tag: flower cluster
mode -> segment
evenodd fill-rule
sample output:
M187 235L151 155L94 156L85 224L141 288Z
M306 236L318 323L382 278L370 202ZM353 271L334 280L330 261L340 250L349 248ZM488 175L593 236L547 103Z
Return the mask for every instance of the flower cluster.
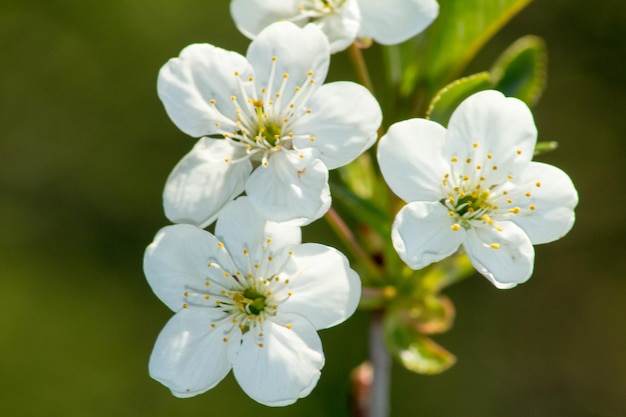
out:
M341 81L324 84L329 68L331 55L367 38L383 44L397 44L424 30L437 17L439 6L435 0L232 0L231 11L238 28L252 39L245 56L208 44L192 44L164 65L158 75L157 93L175 126L198 141L173 169L166 182L162 200L166 217L175 224L162 228L144 253L144 272L154 293L175 313L159 335L150 359L149 373L179 397L191 397L213 388L231 371L241 387L251 398L265 405L285 406L309 394L317 383L325 359L317 331L342 323L354 313L360 301L362 281L343 254L327 245L301 242L301 228L324 216L332 205L328 171L345 166L359 158L377 142L383 111L372 93L358 83ZM379 187L388 187L405 202L390 228L392 236L377 236L377 243L389 238L399 258L416 271L458 253L465 253L475 268L498 288L510 288L527 280L533 272L534 244L547 243L562 237L573 227L577 193L567 174L551 165L531 161L538 136L531 111L523 102L489 89L470 96L454 111L447 127L426 119L410 119L393 124L377 143L378 171L370 170ZM345 239L368 273L372 268L394 278L407 270L383 270L402 263L379 260L373 250L368 253L351 236ZM346 237L346 223L336 229ZM215 222L214 233L204 230ZM376 206L376 195L367 203ZM364 201L351 194L352 201ZM364 228L377 229L370 222Z

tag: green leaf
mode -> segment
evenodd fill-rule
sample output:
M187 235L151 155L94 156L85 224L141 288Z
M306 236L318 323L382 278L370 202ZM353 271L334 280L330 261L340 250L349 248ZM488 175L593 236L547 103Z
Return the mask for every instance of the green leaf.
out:
M386 54L396 59L388 59L389 63L395 65L399 63L403 67L400 94L405 97L412 95L418 90L421 96L425 93L426 103L417 103L417 107L426 106L435 92L459 76L470 61L490 38L514 16L533 0L440 0L440 14L431 27L419 36L395 47L397 51Z
M427 112L426 118L436 122L445 127L454 111L463 100L475 93L492 88L491 75L487 72L482 72L456 80L449 84L438 92L431 102L430 106Z
M492 79L495 87L507 96L517 97L530 106L534 105L541 96L546 84L547 53L545 43L541 37L529 35L516 40L497 60L491 70Z
M452 366L456 361L455 356L426 336L425 336L409 325L407 321L403 320L392 310L386 314L384 323L385 329L385 337L387 346L394 357L408 370L421 374L435 374L443 372Z

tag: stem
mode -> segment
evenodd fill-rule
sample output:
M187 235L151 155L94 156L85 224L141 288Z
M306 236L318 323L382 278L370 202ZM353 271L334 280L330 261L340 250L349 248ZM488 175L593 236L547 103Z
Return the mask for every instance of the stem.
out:
M374 90L364 58L362 53L362 49L357 46L356 43L353 43L348 50L349 57L351 61L357 76L358 81L364 86L374 95Z
M361 246L350 229L346 224L338 213L331 207L324 217L341 241L362 264L366 270L367 274L372 277L381 278L382 274L379 267L373 261L366 251Z
M373 381L371 387L370 395L369 412L368 417L389 417L389 411L390 376L391 366L391 357L385 345L383 329L383 310L377 310L372 313L370 324L369 344L370 346L370 359L373 369Z

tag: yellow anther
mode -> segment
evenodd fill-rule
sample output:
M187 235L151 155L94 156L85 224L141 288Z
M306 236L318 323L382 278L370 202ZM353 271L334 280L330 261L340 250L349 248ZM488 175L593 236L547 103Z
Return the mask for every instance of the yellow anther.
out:
M271 62L276 62L277 61L277 57L275 56L273 56L271 60L273 61Z
M273 260L273 257L272 256L268 256L268 261L272 262L271 261Z
M491 248L496 249L500 249L500 244L496 243L491 243L490 246Z
M224 244L222 242L218 242L218 247L220 248L224 248Z
M451 226L451 230L456 232L456 231L460 230L460 225L456 223Z
M469 163L467 164L471 163L472 159L471 158L467 158L466 161L466 163Z
M186 297L190 296L189 295L189 294L186 290L184 293L185 298Z
M236 101L236 96L231 96L231 101Z
M300 159L304 159L305 155L304 154L300 154L298 155Z
M509 175L506 177L510 180L514 179L513 178L513 175Z
M482 169L482 167L480 164L476 166L477 171L478 170Z
M215 99L211 99L210 102L210 104L214 105L215 103L216 105L216 100Z
M532 212L533 211L536 209L536 206L534 205L530 205L529 208Z
M494 169L494 171L498 169L498 168L495 164L492 168L493 171Z
M536 182L535 186L536 184L536 187L541 187L541 183L540 182Z
M451 160L452 163L454 163L458 162L458 158L456 157L452 157Z
M519 207L515 207L511 209L508 211L514 214L518 214L520 212L520 208Z
M210 296L209 295L205 295L204 298L205 300L209 300L210 298Z
M292 329L293 325L290 323L286 325L287 330L288 329Z
M469 180L469 176L468 175L464 175L463 178L464 181L468 181Z
M208 281L206 281L205 284L206 287L210 286L212 284Z
M239 72L237 71L235 71L234 74L235 76L239 76Z
M309 138L310 142L315 142L316 138L313 136L312 136Z
M530 193L529 191L525 193L526 198L527 197L530 197L531 195L531 191Z
M216 324L212 323L210 324L211 328L216 328Z
M288 73L284 73L283 76L284 80L285 79L289 78L289 74Z
M490 159L492 159L493 156L490 152L488 155L487 153L487 158Z
M521 155L522 154L522 150L520 149L518 149L517 152L518 155Z
M500 232L503 230L501 226L497 226L496 229L499 233Z
M182 307L185 309L189 308L188 307L188 304L185 303L185 305L184 303Z
M306 74L310 77L314 74L312 73L314 72L310 71Z
M479 146L478 143L473 143L472 147L473 146L475 148L477 148Z
M450 209L449 214L451 217L454 216L455 212L451 210Z
M507 203L510 204L511 204L513 200L511 199L507 199Z
M259 343L258 345L261 349L262 347L263 349L264 345L263 343Z
M228 342L229 339L226 337L224 337L223 340L223 342Z
M253 82L254 80L254 79L251 75L248 79L249 82Z

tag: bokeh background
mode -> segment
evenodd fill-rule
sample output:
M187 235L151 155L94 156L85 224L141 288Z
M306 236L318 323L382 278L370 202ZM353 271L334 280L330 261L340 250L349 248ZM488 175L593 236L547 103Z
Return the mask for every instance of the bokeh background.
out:
M161 190L168 172L195 141L178 131L167 117L156 95L156 76L160 66L191 42L209 42L244 53L249 42L236 31L228 13L228 0L110 0L99 2L76 0L3 0L0 4L0 416L103 417L194 415L317 416L348 416L349 371L366 358L366 315L358 314L344 326L321 332L328 362L315 392L292 407L273 409L260 406L243 394L231 375L214 390L193 399L179 400L147 375L147 362L155 338L172 313L149 291L140 264L144 248L167 222L161 211ZM512 417L626 417L626 222L620 210L626 206L625 176L626 100L626 7L622 1L537 0L524 10L481 53L468 71L486 69L514 39L530 33L544 37L550 53L548 89L535 112L541 140L559 140L560 148L540 159L558 165L571 175L581 196L576 227L565 240L538 248L534 278L512 291L499 291L478 276L447 290L459 313L453 330L435 339L456 354L460 362L441 376L421 376L393 367L392 415ZM333 57L331 80L351 77L345 55ZM334 242L323 222L305 231L307 240ZM379 50L366 51L366 58L376 63Z

